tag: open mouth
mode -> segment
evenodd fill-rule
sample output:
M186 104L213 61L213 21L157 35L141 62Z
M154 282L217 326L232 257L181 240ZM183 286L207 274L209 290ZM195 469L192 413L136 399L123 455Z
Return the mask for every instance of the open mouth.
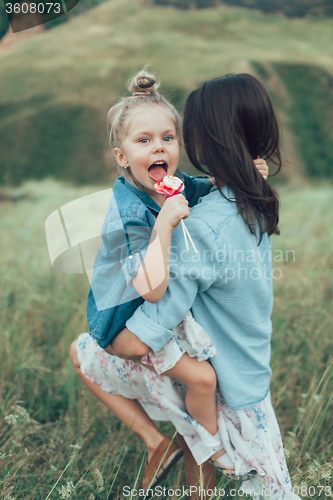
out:
M168 167L167 163L161 160L162 161L157 161L155 162L149 167L148 172L149 177L153 179L156 182L161 182L167 173L168 171Z

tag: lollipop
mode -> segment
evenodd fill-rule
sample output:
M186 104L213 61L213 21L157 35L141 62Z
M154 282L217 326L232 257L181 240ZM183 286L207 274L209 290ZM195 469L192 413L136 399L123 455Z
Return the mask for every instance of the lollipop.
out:
M168 198L174 195L175 195L184 190L184 185L182 181L178 178L174 176L170 175L165 175L167 176L164 176L163 180L154 184L154 190L160 194L166 194Z
M183 191L184 189L184 183L178 178L174 176L170 175L166 175L163 180L155 183L154 186L155 191L160 194L165 194L168 198L173 196ZM190 241L196 254L198 254L197 250L182 218L181 221L185 242L186 248L189 252L189 247L187 237Z

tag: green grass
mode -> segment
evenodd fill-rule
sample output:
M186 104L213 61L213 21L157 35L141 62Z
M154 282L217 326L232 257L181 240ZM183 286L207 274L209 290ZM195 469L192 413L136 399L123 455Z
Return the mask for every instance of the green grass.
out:
M2 283L0 291L1 317L0 336L0 499L10 498L30 500L45 500L52 489L51 499L61 498L58 489L71 480L75 487L70 499L107 499L112 485L111 499L121 499L123 485L133 486L137 478L141 480L140 468L144 454L144 447L136 436L128 433L126 428L90 395L79 380L68 359L70 342L86 329L85 310L88 281L85 275L68 275L56 273L51 267L45 240L44 223L48 215L63 204L105 187L94 185L77 188L47 180L25 184L19 189L2 193L0 228L3 235L0 256ZM273 377L271 387L273 403L280 425L288 457L288 463L294 485L331 485L333 462L332 436L333 352L332 327L333 268L332 247L333 188L323 184L303 189L287 186L281 187L281 236L273 238L273 264L282 270L281 278L274 281L275 300L273 317L272 356ZM181 463L162 484L169 487L184 484L184 471ZM104 476L104 489L98 493L95 469ZM161 429L172 436L173 430L169 423L160 423ZM235 483L229 483L226 488L235 487ZM70 447L77 444L81 449Z
M280 110L285 112L287 125L292 132L295 146L304 167L304 174L311 178L333 178L333 153L331 145L333 141L332 113L333 105L333 78L331 74L319 66L305 64L275 63L265 66L254 61L253 65L261 79L265 82L272 95L276 105Z
M110 0L96 8L22 45L18 45L0 56L0 123L1 149L0 182L13 185L25 179L52 176L62 180L98 183L115 174L106 139L105 120L108 109L125 91L125 81L149 62L162 81L161 87L180 110L188 93L202 81L232 71L258 72L258 65L281 76L276 79L276 91L290 103L286 106L277 101L281 114L287 148L291 154L294 168L289 170L288 177L298 177L304 166L308 166L307 158L318 155L308 153L314 143L320 143L320 167L303 171L316 176L318 169L330 177L332 127L329 109L331 97L322 76L316 80L315 74L333 76L333 38L330 19L288 19L278 15L267 15L254 11L223 6L218 8L185 11L168 8L147 6L143 0ZM298 84L303 80L302 67L308 68L308 84L302 87L303 93L299 95ZM301 110L301 99L308 94L312 94L310 109ZM302 138L298 139L300 122L302 126ZM328 109L323 115L321 109Z

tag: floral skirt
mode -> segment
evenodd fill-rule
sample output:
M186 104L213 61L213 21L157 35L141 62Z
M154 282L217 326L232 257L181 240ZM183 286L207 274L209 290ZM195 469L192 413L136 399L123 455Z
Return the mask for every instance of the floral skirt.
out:
M154 372L133 361L128 361L107 354L88 333L83 333L78 337L77 352L83 374L90 380L98 385L106 392L137 400L152 420L171 421L178 431L184 438L198 464L202 463L223 447L234 462L236 474L242 474L254 469L259 473L253 478L242 483L242 489L252 495L254 499L258 500L262 497L274 500L299 499L292 491L290 479L287 467L279 428L269 395L261 402L248 408L240 410L232 410L226 406L219 392L216 393L219 432L219 436L213 436L200 425L186 412L185 401L186 387L176 380Z
M194 319L191 312L188 311L181 323L174 328L174 335L159 351L151 352L146 356L142 358L142 362L146 365L150 365L154 367L155 371L160 374L172 368L179 360L185 352L191 357L196 357L200 361L207 360L217 353L214 345L206 332Z

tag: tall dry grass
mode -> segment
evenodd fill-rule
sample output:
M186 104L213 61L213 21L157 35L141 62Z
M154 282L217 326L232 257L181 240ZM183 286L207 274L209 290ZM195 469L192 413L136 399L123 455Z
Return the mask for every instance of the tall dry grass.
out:
M141 479L144 455L143 444L88 393L79 380L68 359L68 349L71 342L79 333L86 330L85 309L88 281L84 275L65 275L56 273L50 265L44 233L44 222L48 215L63 204L100 189L95 186L76 188L51 181L23 185L20 191L2 193L3 201L0 205L1 248L0 253L1 280L0 297L1 310L0 379L0 498L34 500L65 498L82 499L121 499L123 485L132 486ZM281 269L282 277L274 281L275 301L273 318L272 357L273 377L271 387L273 402L281 428L289 466L294 486L305 487L331 486L332 482L332 409L333 399L332 362L333 354L332 327L333 266L332 245L333 188L322 184L305 189L281 187L281 236L273 238L273 266ZM163 484L169 487L184 484L184 472L181 464L170 473ZM172 435L173 431L169 423L159 423L163 432ZM325 490L320 494L317 488L315 498L325 498ZM312 491L301 498L313 498ZM224 488L229 489L235 485L229 482Z

